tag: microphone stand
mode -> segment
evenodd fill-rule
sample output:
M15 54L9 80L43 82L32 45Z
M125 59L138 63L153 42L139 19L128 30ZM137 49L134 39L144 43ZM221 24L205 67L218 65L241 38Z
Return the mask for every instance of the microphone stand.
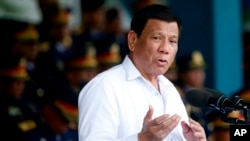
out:
M234 107L236 108L229 107L225 107L224 112L225 110L225 114L223 118L221 119L225 122L233 124L241 125L245 125L250 124L249 121L249 112L247 106L248 105L245 105L242 99L237 96L233 97L232 96L231 101L233 101L235 103ZM235 110L240 110L241 114L243 114L244 120L241 120L237 118L232 118L228 117L228 114L234 111Z

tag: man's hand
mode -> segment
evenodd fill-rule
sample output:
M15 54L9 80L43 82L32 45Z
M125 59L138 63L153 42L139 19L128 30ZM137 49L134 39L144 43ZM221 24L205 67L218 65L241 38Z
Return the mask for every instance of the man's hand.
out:
M189 125L183 121L181 123L183 130L184 137L189 141L206 141L206 135L204 130L202 126L197 122L191 119L189 119L190 125Z
M170 116L167 114L165 114L156 118L152 120L153 111L153 107L149 105L149 109L144 119L142 131L138 134L138 140L141 141L161 141L177 126L181 118L180 116L176 115Z

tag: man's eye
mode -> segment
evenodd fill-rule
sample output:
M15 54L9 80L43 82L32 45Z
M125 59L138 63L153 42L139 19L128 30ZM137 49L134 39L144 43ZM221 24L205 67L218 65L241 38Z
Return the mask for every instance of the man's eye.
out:
M177 43L177 41L175 40L170 40L171 43Z
M161 38L157 36L156 36L154 37L153 38L153 39L158 40L162 39Z

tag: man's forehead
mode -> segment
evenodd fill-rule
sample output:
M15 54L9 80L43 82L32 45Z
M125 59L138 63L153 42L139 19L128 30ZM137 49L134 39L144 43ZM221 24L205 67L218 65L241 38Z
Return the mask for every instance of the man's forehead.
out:
M150 19L145 26L143 30L148 29L152 30L152 31L164 34L172 35L178 37L179 35L179 28L177 24L177 22L168 22L161 20L154 19Z

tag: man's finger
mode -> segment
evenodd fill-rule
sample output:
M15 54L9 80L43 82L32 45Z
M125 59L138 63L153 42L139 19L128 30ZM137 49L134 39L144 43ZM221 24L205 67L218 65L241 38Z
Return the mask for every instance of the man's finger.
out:
M147 113L145 117L144 118L144 123L148 122L148 121L152 120L152 116L154 111L152 106L150 105L149 104L149 108Z

